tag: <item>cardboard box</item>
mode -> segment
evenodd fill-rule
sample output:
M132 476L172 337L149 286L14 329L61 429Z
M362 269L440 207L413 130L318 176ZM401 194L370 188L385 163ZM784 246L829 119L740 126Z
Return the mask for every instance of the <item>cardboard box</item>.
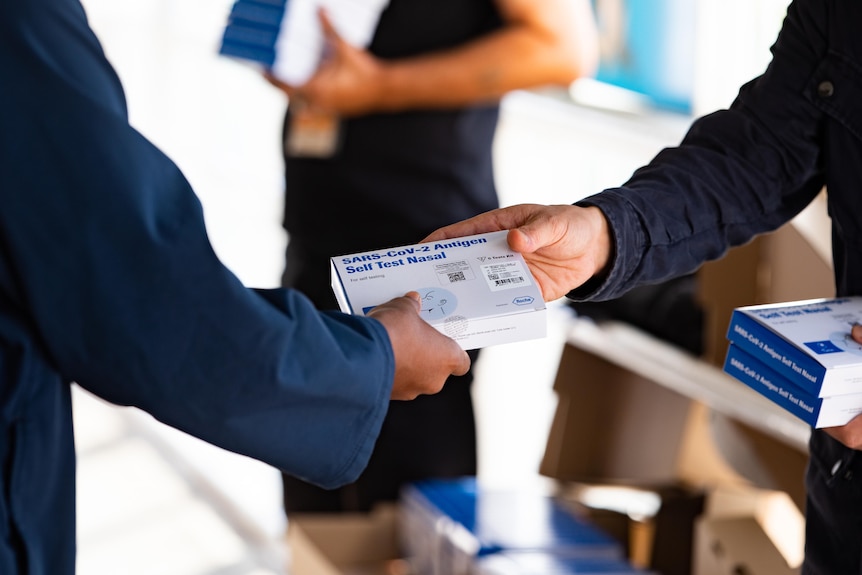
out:
M626 516L628 535L627 555L633 565L653 570L664 575L689 575L692 560L694 529L695 522L704 511L707 499L707 491L678 482L673 484L647 486L586 484L568 483L561 490L560 499L591 510L587 513L592 514L607 510Z
M692 575L798 575L799 569L791 568L753 516L741 516L739 517L703 517L696 523L696 544Z
M397 505L380 505L368 514L359 513L351 514L292 514L288 523L287 541L289 550L289 574L294 575L408 575L399 551L397 525Z
M717 447L718 452L728 464L747 480L747 485L767 490L779 491L787 494L799 510L804 509L805 499L804 477L809 454L795 447L777 440L773 437L744 423L719 414L712 414L710 435Z
M692 400L591 353L567 343L563 350L554 386L559 400L540 467L541 474L560 480L587 483L617 483L638 485L675 483L679 478L678 467L685 436L694 404Z
M489 346L545 337L547 320L545 304L540 290L522 256L509 248L506 239L507 231L502 231L436 242L371 251L331 258L332 286L342 312L363 316L375 306L411 291L418 291L422 299L421 316L440 332L454 339L465 349L477 349Z
M737 519L741 517L753 517L761 530L767 535L770 542L780 553L787 564L795 568L801 566L804 558L804 548L806 536L806 524L804 514L787 494L781 491L748 487L721 487L710 490L707 506L701 519Z

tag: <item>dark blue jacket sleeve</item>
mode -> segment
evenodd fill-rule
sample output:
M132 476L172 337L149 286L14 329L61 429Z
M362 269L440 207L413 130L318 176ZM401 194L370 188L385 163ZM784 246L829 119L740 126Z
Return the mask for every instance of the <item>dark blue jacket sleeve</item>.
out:
M394 362L388 337L380 322L333 313L320 313L298 292L281 290L257 291L244 287L218 260L208 241L201 206L178 168L128 124L121 86L87 24L83 10L76 0L0 0L0 293L28 317L33 335L63 377L114 403L137 406L166 423L229 450L255 457L327 488L353 480L365 466L386 411L394 373Z
M829 3L817 0L792 3L780 35L772 49L773 60L763 75L743 86L731 107L696 120L679 146L661 151L650 164L638 170L625 185L585 199L578 204L599 206L608 217L614 236L616 251L615 261L607 279L590 293L572 292L571 298L610 299L639 284L654 283L695 270L703 262L721 257L729 247L745 243L758 234L773 230L790 220L809 203L824 186L819 140L823 126L823 113L810 101L811 76L827 51L825 23Z

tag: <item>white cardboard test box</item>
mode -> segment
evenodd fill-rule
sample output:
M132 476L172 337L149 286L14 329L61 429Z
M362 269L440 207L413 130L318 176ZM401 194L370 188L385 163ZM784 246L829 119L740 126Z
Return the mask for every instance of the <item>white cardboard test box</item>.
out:
M376 306L411 291L418 291L421 297L421 316L439 331L455 340L466 350L545 337L547 320L545 303L523 257L509 248L506 240L507 232L501 231L452 239L339 256L331 258L332 287L342 312L363 316Z

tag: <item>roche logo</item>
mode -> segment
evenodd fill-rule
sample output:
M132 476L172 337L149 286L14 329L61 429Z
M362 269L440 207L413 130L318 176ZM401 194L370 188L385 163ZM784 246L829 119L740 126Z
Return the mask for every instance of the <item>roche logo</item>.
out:
M531 296L519 296L514 299L512 303L519 306L528 305L534 303L534 298Z

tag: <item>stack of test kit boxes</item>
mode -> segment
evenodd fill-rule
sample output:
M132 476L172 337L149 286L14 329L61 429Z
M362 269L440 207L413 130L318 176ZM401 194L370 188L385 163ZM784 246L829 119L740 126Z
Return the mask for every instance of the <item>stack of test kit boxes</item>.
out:
M730 342L724 366L725 371L812 426L817 428L843 425L862 412L862 346L850 337L852 325L862 322L862 297L830 298L774 304L747 306L735 309L732 314L727 337Z
M494 345L546 337L546 307L539 288L522 256L508 248L506 231L502 231L459 238L359 253L331 258L332 286L342 312L363 316L376 306L411 291L417 291L421 297L420 315L437 330L454 339L465 349L476 349Z
M219 53L225 56L230 56L258 64L265 69L272 69L276 59L276 47L285 11L285 0L239 0L233 4L223 35Z
M416 573L422 575L538 575L607 574L628 575L645 573L628 562L621 544L587 520L575 515L551 497L532 492L481 488L474 477L448 480L427 480L403 487L400 503L400 534L402 547Z

